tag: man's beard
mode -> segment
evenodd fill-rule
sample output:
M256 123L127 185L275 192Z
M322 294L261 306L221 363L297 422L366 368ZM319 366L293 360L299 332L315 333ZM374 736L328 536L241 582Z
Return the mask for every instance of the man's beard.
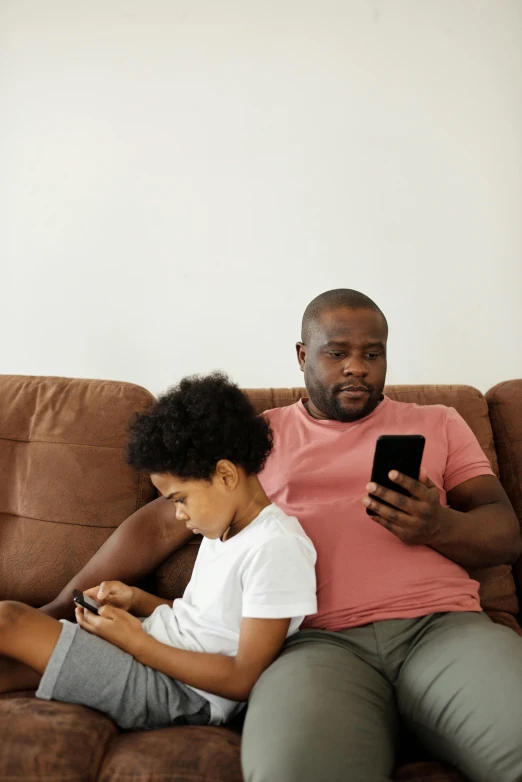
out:
M382 391L376 392L374 385L361 381L340 383L327 390L316 381L314 377L309 377L307 385L308 396L318 410L333 420L348 423L362 419L371 413L377 406L382 398ZM361 408L349 410L342 405L339 395L341 389L351 388L363 388L368 392L368 396Z

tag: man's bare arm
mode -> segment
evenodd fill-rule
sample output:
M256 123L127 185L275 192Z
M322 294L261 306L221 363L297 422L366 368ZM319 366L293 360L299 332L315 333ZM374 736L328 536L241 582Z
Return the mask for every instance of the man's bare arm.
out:
M481 476L467 480L447 493L447 497L450 507L441 511L447 518L447 524L442 527L439 537L433 544L433 548L468 569L488 567L503 564L511 564L521 555L522 545L519 523L512 506L500 482L494 476Z
M406 543L413 545L428 545L469 570L513 563L522 553L522 544L519 523L509 500L501 484L494 476L484 475L471 478L448 491L447 498L450 507L441 506L438 490L423 468L418 481L394 471L389 472L390 479L408 490L410 497L371 483L366 487L369 494L362 497L363 504L375 510L377 515L372 518ZM376 500L375 496L390 504L385 505Z
M116 580L131 584L135 583L157 567L174 551L193 538L193 533L185 527L185 523L176 520L174 504L161 497L144 506L129 517L122 523L83 568L80 572L76 574L53 601L42 607L42 611L56 618L70 618L74 617L73 589L85 590L107 580Z

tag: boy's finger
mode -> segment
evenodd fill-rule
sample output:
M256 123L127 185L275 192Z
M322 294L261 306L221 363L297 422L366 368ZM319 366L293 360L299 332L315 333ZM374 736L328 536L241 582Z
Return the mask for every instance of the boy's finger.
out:
M98 592L96 596L96 600L106 600L109 595L111 591L111 582L102 582L98 588Z
M84 619L84 610L82 607L78 606L75 609L75 615L77 623L83 628L85 624Z
M99 600L108 601L112 598L117 597L119 590L120 586L121 586L119 582L102 582L99 588L97 599Z
M114 619L118 613L119 609L109 604L104 604L98 611L98 615L106 619Z

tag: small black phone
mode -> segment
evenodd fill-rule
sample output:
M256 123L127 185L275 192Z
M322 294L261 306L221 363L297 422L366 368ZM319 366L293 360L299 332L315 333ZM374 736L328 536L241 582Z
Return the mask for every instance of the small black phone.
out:
M99 609L103 604L89 597L79 590L74 589L73 592L73 600L76 604L81 606L98 615Z
M407 490L389 479L388 475L390 471L395 470L418 480L425 443L425 438L421 435L382 435L377 440L371 477L371 481L383 487L407 496L411 496ZM372 516L378 514L373 510L367 507L366 512ZM386 505L391 505L380 498L374 497L379 502Z

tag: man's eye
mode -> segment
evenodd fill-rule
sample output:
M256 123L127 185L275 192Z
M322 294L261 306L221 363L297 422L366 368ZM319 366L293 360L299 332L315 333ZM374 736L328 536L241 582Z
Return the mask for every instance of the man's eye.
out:
M337 351L330 351L329 354L329 356L333 358L338 359L344 356L345 355L343 352Z
M368 353L367 356L370 360L375 360L382 354L378 353Z

